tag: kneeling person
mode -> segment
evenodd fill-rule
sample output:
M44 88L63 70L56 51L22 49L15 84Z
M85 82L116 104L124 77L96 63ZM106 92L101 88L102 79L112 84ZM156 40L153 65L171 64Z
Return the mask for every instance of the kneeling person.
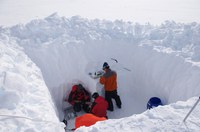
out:
M89 92L85 90L85 88L80 84L76 85L73 86L68 98L68 99L65 100L67 101L72 105L75 112L80 112L82 108L85 112L89 112L89 108L90 96Z
M92 95L93 96L91 97L95 99L93 103L92 104L90 111L90 112L96 116L100 117L104 117L107 118L107 113L108 103L102 96L98 96L100 95L96 92Z

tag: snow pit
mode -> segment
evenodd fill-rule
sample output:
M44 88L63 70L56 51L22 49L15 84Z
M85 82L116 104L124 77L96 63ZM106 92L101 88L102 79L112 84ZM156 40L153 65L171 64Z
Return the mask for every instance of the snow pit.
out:
M196 24L191 24L189 29L184 29L185 25L180 25L173 22L167 22L159 27L155 27L149 24L143 25L128 23L116 20L115 22L95 20L90 21L79 17L74 17L67 19L54 14L42 20L34 20L24 26L20 25L9 28L10 34L20 46L24 48L25 54L38 66L42 73L45 82L50 92L57 109L57 115L61 121L63 118L63 108L70 106L63 101L73 84L81 83L92 93L98 91L102 95L101 87L97 80L92 79L88 76L88 72L95 71L101 69L104 62L108 62L111 68L118 73L118 92L122 101L122 109L114 108L114 112L108 112L109 119L116 119L144 112L146 109L146 105L149 99L154 96L159 97L164 105L173 103L180 100L184 101L194 96L197 96L200 92L197 88L200 86L199 82L200 78L200 71L198 65L191 64L192 59L198 60L197 55L193 59L190 53L181 54L177 51L187 46L189 40L195 43L199 42L198 38L185 35L188 31L198 34L192 26L199 26ZM187 36L187 43L181 40ZM174 46L179 42L183 45ZM111 58L117 59L118 63L112 59ZM184 58L190 58L189 62ZM175 35L174 39L171 35Z
M155 51L144 47L133 46L128 44L119 44L116 47L116 42L99 42L92 42L83 44L79 43L72 43L64 45L54 44L43 47L39 49L31 49L31 53L29 49L25 50L32 60L38 65L42 72L45 81L51 93L60 114L59 115L60 119L62 119L63 115L62 111L65 106L66 108L69 104L63 102L63 100L70 91L72 84L81 83L92 93L96 91L101 91L101 87L98 83L98 80L91 79L88 75L88 71L94 71L102 68L103 61L109 62L110 68L118 72L118 90L122 100L123 105L121 110L116 109L116 111L107 115L111 118L120 118L129 116L133 114L140 113L146 110L146 105L149 99L155 96L160 98L164 104L169 104L181 100L186 100L192 96L196 95L196 91L192 91L190 87L196 87L199 85L198 81L200 72L198 67L192 66L192 64L186 62L180 57ZM117 58L118 63L115 62L109 58ZM130 71L126 70L125 68L132 70ZM188 92L182 92L183 89ZM191 78L187 78L189 74Z

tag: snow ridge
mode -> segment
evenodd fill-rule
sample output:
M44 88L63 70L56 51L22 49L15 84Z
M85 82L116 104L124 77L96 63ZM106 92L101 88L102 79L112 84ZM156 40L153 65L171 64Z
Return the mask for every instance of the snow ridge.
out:
M175 52L175 54L196 62L199 61L199 57L198 53L200 50L199 46L200 40L199 38L200 34L200 24L195 22L186 24L182 23L177 23L173 21L166 21L162 24L158 26L154 26L149 23L142 25L138 23L127 22L120 20L111 21L95 19L93 20L86 19L79 16L75 16L70 18L60 17L55 13L42 20L39 19L31 21L31 22L25 25L17 25L11 28L10 32L11 36L19 38L23 40L30 39L31 43L37 42L38 46L42 43L60 39L61 42L66 39L80 41L104 40L105 41L110 40L125 41L131 44L138 45L138 44L151 46L156 48L157 50L165 52Z

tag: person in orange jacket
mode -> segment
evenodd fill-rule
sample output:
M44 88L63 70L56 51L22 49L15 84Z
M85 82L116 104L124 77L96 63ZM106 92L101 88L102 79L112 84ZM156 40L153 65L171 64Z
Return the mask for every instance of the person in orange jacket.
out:
M95 99L93 103L92 104L90 111L90 113L91 113L98 117L103 117L107 118L107 113L108 103L102 96L98 96L100 95L96 92L94 94L93 92L92 98L94 98Z
M105 72L100 78L99 82L103 85L104 85L105 95L105 99L107 100L108 104L108 110L112 111L114 110L113 107L112 98L114 98L116 102L117 107L120 108L121 108L122 103L121 102L120 96L117 93L117 74L116 72L111 70L107 62L104 62L103 67L103 69Z
M89 127L90 126L95 124L96 122L108 120L104 117L98 117L93 114L89 113L85 113L87 114L84 114L80 116L76 117L75 122L75 128L72 130L75 130L80 127L83 126Z

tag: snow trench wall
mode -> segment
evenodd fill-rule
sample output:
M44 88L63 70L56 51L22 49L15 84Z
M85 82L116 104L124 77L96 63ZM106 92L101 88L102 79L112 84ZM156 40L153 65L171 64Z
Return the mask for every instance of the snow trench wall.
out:
M133 85L139 86L138 89L142 90L143 97L146 97L146 102L150 97L155 96L157 96L161 98L165 105L180 100L184 100L184 101L191 97L196 96L200 94L199 86L200 88L199 78L200 80L200 68L191 64L191 63L187 62L181 57L170 54L160 52L150 49L152 48L146 47L138 47L133 50L131 58L133 64L132 64L135 71L132 76L133 80Z
M24 52L22 47L18 46L14 41L8 39L8 36L1 34L0 37L0 101L1 99L0 108L0 122L1 126L0 130L3 131L60 131L64 129L64 124L60 123L56 113L57 109L54 104L49 91L45 84L40 70L31 60Z

